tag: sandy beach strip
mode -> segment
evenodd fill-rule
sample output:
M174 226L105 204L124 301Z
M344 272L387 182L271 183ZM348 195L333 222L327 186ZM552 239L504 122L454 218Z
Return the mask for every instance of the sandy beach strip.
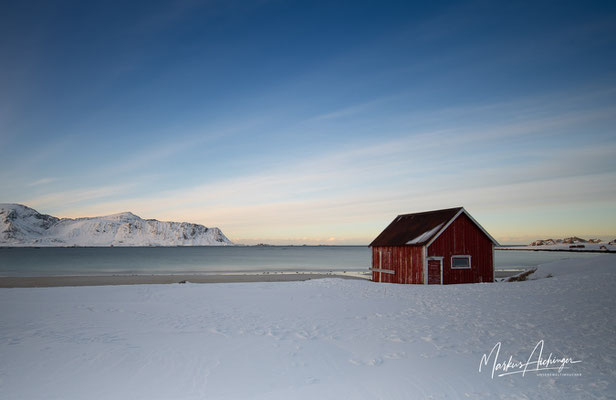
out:
M334 273L330 272L316 273L277 273L272 272L268 273L188 274L154 275L110 275L88 276L50 276L28 277L0 277L0 288L58 287L65 286L93 286L152 284L195 283L225 283L248 282L275 282L304 281L314 279L330 278L334 277L346 279L369 279L370 276L362 273Z
M23 288L46 287L85 286L131 285L152 284L195 283L236 283L259 282L278 282L305 281L313 279L334 278L371 280L371 274L355 272L262 272L260 273L232 273L210 274L178 274L156 275L102 275L48 276L26 277L0 277L0 288ZM495 271L496 279L512 276L518 273L524 269L513 269L509 270Z

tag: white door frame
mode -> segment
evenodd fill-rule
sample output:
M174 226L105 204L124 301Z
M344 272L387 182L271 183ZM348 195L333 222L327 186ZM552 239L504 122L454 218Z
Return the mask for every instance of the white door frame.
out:
M430 256L432 257L427 257L426 265L429 263L427 262L431 260L435 261L439 261L440 263L440 285L444 284L443 283L443 261L444 257L436 256ZM429 279L428 276L428 272L426 272L426 282L427 284Z

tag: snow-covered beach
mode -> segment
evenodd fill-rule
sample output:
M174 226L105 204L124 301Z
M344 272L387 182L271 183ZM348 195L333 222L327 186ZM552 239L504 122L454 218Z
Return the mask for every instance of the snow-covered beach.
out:
M370 273L366 272L341 271L331 272L266 272L257 273L246 273L180 274L96 275L56 276L12 277L0 277L0 288L60 287L71 286L97 286L120 285L167 284L182 283L219 283L278 282L301 281L336 277L344 279L361 279L366 280L370 279Z
M276 398L448 398L528 398L537 399L576 398L615 398L616 320L613 313L616 306L616 256L604 255L591 258L566 260L540 266L534 279L525 282L436 286L377 284L363 280L323 279L300 282L152 285L0 289L0 392L5 399L200 399ZM541 376L536 372L518 373L499 377L499 370L492 376L495 361L537 359L538 352L531 354L538 343L543 343L543 357L564 358L581 362L567 365L560 376ZM489 353L501 342L499 357Z

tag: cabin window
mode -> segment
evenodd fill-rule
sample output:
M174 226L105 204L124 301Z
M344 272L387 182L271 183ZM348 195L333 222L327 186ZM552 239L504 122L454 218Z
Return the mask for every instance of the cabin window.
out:
M454 269L470 269L471 267L471 256L469 255L456 255L451 257L451 268Z

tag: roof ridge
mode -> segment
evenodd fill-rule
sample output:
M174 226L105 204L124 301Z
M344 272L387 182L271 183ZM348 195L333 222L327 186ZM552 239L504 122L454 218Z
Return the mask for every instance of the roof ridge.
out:
M431 213L449 211L458 210L465 208L461 206L459 207L454 207L443 209L439 209L435 210L427 211L412 213L401 214L397 215L397 217L401 217L413 215L419 215Z

